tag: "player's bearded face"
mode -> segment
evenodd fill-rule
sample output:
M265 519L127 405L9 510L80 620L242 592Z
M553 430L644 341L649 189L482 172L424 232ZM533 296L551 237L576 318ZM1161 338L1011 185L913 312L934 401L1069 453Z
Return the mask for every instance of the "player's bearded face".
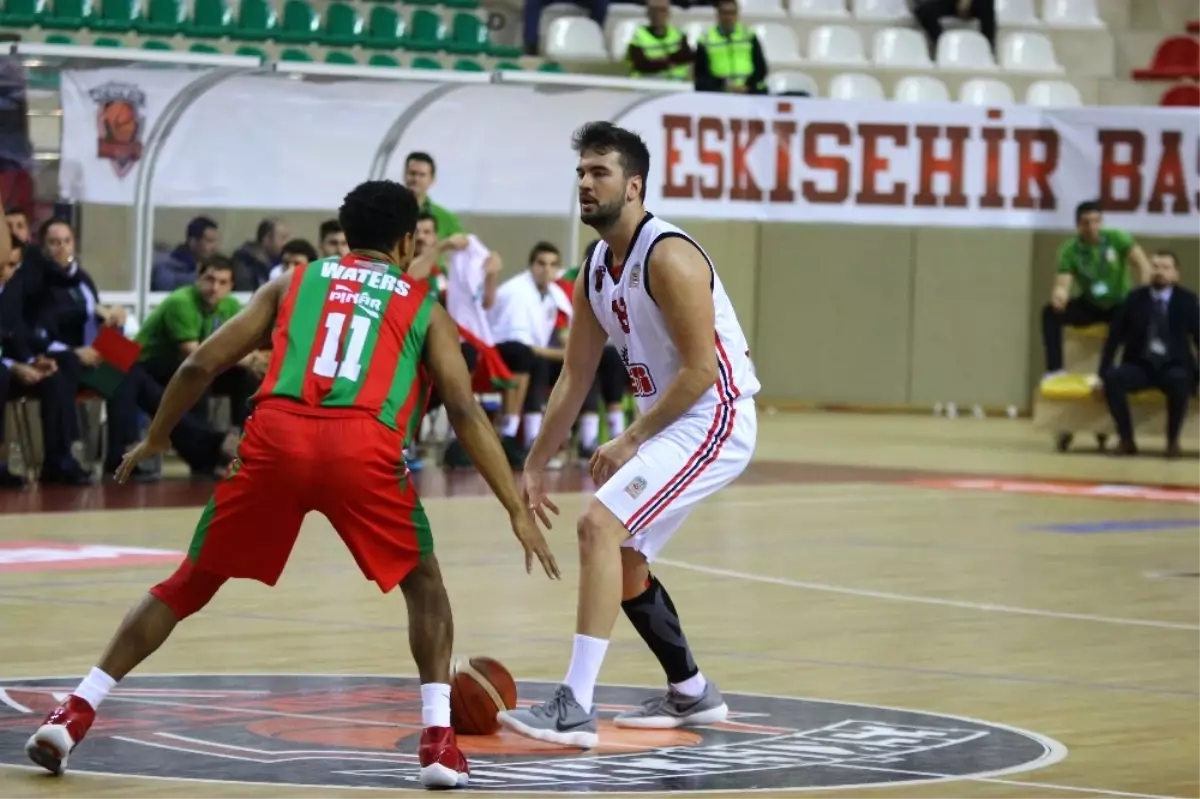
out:
M581 191L580 202L580 218L583 223L595 228L604 228L613 226L618 220L625 203L626 190L625 181L621 181L620 191L606 200L597 195L595 191L587 192Z

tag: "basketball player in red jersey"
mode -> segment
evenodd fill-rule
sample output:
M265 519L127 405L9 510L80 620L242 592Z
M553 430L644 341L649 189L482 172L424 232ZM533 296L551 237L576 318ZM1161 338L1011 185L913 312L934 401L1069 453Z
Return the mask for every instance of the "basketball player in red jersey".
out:
M423 732L419 744L420 781L427 787L461 787L468 782L468 766L450 727L451 610L435 555L428 520L406 471L402 450L419 421L428 390L422 373L427 370L461 441L507 512L530 572L535 555L552 579L559 570L530 512L520 498L499 439L473 395L454 324L424 282L411 280L402 273L411 259L418 208L412 192L397 183L372 180L349 192L338 215L352 252L300 266L275 279L254 295L246 309L203 342L172 377L146 439L125 457L117 476L124 482L137 462L169 449L168 434L218 374L270 339L273 354L229 477L218 484L197 525L187 557L171 577L154 587L126 617L95 668L31 737L25 749L32 760L57 775L64 771L70 753L86 734L111 687L162 645L178 623L205 606L229 577L250 578L273 586L280 577L305 516L312 510L324 514L350 550L363 573L386 593L399 584L408 608L410 643L421 681Z

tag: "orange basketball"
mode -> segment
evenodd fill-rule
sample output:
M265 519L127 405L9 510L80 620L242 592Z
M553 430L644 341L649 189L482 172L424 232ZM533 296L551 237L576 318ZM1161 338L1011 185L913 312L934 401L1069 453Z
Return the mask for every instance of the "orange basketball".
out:
M498 731L500 726L496 718L498 712L516 707L517 693L515 682L509 671L496 660L485 657L473 657L467 660L456 660L452 666L451 683L451 723L456 733L466 735L489 735Z
M122 102L113 102L106 105L102 114L108 137L111 141L126 143L132 141L136 134L138 122L136 112L129 104Z

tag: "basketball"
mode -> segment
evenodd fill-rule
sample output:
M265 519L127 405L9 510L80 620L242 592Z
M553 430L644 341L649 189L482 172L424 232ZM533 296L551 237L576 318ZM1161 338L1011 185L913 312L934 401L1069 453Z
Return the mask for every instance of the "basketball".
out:
M135 110L128 103L114 102L106 105L103 111L102 115L107 135L112 141L126 143L131 142L136 135L138 120Z
M516 707L517 693L515 682L509 671L496 660L486 657L473 657L466 660L456 660L452 666L451 683L451 724L456 733L466 735L488 735L497 732L500 726L496 718L498 712Z

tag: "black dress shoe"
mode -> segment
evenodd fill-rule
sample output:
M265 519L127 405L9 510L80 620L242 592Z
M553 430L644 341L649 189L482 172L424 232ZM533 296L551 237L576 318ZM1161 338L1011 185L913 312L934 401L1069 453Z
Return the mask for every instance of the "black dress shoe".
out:
M58 467L43 466L39 479L39 483L51 485L78 486L90 485L92 481L92 476L75 461L71 461Z

